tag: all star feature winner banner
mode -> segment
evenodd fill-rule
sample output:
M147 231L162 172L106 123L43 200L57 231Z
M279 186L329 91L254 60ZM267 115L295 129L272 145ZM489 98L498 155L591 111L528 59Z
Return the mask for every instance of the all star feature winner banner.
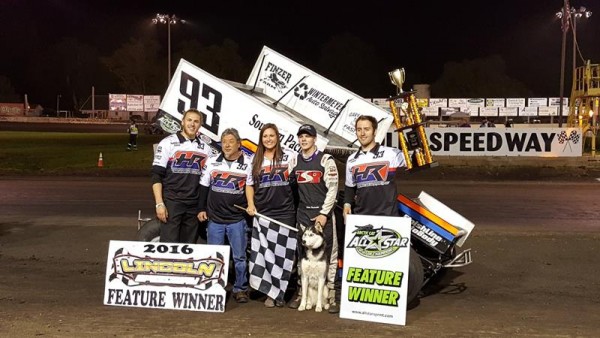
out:
M346 219L346 226L342 291L341 300L340 317L344 318L401 325L405 325L406 319L406 299L408 287L409 260L411 228L410 218L404 217L392 217L357 215L349 214Z
M429 137L430 148L434 155L475 156L524 156L547 157L575 157L582 156L582 141L581 130L577 128L484 128L477 129L463 128L429 128L427 133Z
M225 287L227 282L229 258L229 247L220 245L208 245L122 241L111 241L109 246L105 284L104 304L114 306L139 307L214 312L224 312L226 297Z

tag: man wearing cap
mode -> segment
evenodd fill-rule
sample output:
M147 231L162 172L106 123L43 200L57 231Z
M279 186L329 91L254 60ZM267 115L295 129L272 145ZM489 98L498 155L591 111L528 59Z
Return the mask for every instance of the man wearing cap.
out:
M327 277L327 285L329 292L330 313L339 313L339 306L336 302L334 287L334 283L337 266L337 255L338 247L333 209L335 204L338 187L338 171L333 157L318 150L316 146L317 131L313 125L305 124L299 128L297 134L301 148L301 152L297 156L290 164L290 172L296 179L298 188L299 202L297 213L297 223L306 226L314 224L317 226L322 227L326 244L326 253L329 258ZM288 305L292 308L298 308L302 295L298 292ZM299 244L299 251L303 247Z

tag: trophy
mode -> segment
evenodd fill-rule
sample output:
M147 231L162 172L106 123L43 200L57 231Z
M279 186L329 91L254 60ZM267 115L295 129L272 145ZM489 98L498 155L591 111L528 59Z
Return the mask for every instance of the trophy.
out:
M391 83L395 85L397 89L397 95L388 99L393 116L400 147L405 159L407 170L411 170L420 169L437 166L437 162L433 161L426 134L416 102L415 91L403 91L402 86L405 80L405 72L403 68L399 68L388 73ZM403 103L401 107L397 107L396 102L397 99L402 99Z

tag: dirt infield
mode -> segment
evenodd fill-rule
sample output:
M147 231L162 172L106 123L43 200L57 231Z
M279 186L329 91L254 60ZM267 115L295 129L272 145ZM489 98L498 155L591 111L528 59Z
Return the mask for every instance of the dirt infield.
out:
M407 325L403 327L342 319L328 313L300 312L289 309L265 309L259 298L241 306L229 300L225 313L215 314L169 310L156 310L103 306L106 259L109 240L134 240L136 231L134 211L149 204L153 209L148 182L144 179L77 180L67 179L27 178L0 181L0 266L0 337L50 336L87 337L126 336L278 336L333 337L392 336L429 337L434 336L469 337L597 337L600 333L600 280L594 272L600 244L597 220L600 216L596 182L551 184L538 182L456 183L405 183L402 190L412 195L422 188L444 201L475 223L476 227L466 246L473 249L473 265L449 272L440 282L425 289L419 304L408 312Z

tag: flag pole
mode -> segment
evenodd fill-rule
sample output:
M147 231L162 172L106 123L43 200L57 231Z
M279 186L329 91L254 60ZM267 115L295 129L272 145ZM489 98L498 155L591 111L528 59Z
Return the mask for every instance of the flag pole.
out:
M255 215L265 219L270 222L277 224L286 228L293 231L297 231L299 230L295 228L278 221L269 217L263 215L257 212L255 212ZM234 204L234 207L245 211L247 209L245 208Z

